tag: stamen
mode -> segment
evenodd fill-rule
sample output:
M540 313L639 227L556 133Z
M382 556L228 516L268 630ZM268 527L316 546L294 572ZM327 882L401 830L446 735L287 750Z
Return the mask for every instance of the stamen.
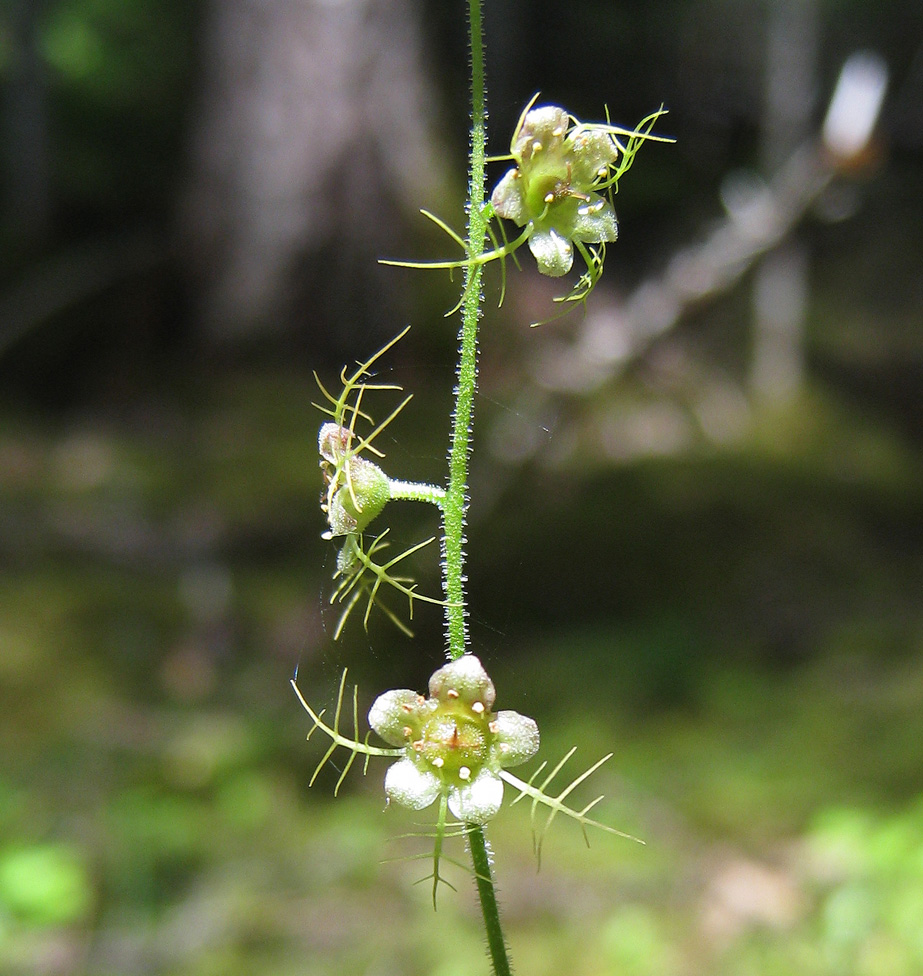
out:
M458 773L459 779L465 781L469 780L471 776L471 772L470 768L466 766L459 767Z
M600 200L593 203L588 203L585 205L578 208L578 214L581 216L585 216L592 215L599 212L605 204L605 200Z
M471 710L477 714L481 714L485 711L485 707L484 703L479 701L475 701L471 706Z
M453 699L459 699L459 692L454 689L449 689L446 694L448 698Z

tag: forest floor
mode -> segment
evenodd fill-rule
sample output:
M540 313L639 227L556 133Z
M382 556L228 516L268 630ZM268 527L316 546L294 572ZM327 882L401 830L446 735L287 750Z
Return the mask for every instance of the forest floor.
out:
M430 816L383 808L383 764L355 768L334 800L335 769L307 785L322 750L287 683L298 664L300 685L316 707L331 706L342 666L359 682L362 707L384 687L421 686L440 657L430 651L442 625L421 614L418 645L394 644L378 621L366 637L358 624L335 646L324 606L331 555L321 541L310 390L289 379L221 391L191 414L164 406L116 423L92 417L57 425L7 416L0 425L0 688L0 969L9 974L328 976L476 976L487 971L469 877L452 866L432 911ZM471 572L486 609L473 617L476 647L500 690L498 704L536 717L551 765L575 744L574 773L610 751L616 755L585 786L586 800L605 792L597 817L644 839L646 845L591 832L589 851L577 826L558 817L545 840L538 872L526 803L504 809L489 828L516 971L534 976L693 976L912 976L923 968L923 626L909 573L923 565L912 476L858 481L845 496L827 490L828 468L738 457L670 461L606 480L605 507L648 526L641 546L615 527L607 544L637 570L635 580L600 577L592 538L584 555L553 538L563 613L544 612L531 580L543 565L516 533L529 521L540 551L548 514L518 513L472 530L472 540L495 538ZM812 561L789 539L778 562L759 556L777 598L762 615L752 599L735 626L725 625L743 588L715 575L716 544L738 577L757 541L775 539L787 519L801 542L833 507L839 530L811 538ZM782 627L777 595L803 592L821 623ZM740 544L712 543L709 526L753 525L763 527ZM497 569L511 537L521 546L507 576ZM682 566L680 585L656 589L674 561ZM523 576L525 610L516 611L515 576ZM596 482L579 508L591 523ZM749 613L761 639L747 639ZM658 494L650 484L687 486ZM465 861L458 838L448 855Z

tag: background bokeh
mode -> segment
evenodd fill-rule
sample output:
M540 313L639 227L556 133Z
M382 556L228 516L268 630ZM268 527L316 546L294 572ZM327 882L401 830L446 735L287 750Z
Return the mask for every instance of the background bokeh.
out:
M317 385L412 325L381 370L415 397L382 442L393 477L442 481L454 373L456 276L378 266L376 258L452 256L454 243L416 212L422 206L462 227L468 107L463 3L386 0L6 0L0 11L3 153L0 300L0 972L57 976L327 976L331 974L474 976L487 971L469 879L458 869L432 912L425 819L382 808L381 766L353 770L334 801L335 768L307 787L322 750L287 683L294 672L314 706L333 705L342 667L358 682L360 709L387 687L421 687L443 657L439 610L417 603L410 641L378 614L332 641L338 611L328 605L336 551L320 539ZM554 822L537 874L527 809L507 808L489 827L514 961L522 974L908 976L923 971L923 321L923 10L917 0L572 0L486 0L491 152L502 155L521 108L536 91L582 118L633 124L663 103L675 145L645 145L615 199L622 233L588 309L533 329L560 292L524 258L498 310L499 268L487 277L468 538L472 644L498 685L499 704L535 717L552 764L575 744L574 774L611 750L615 757L594 777L601 819L646 839L640 846ZM844 62L859 51L888 72L880 119L866 145L839 157L821 142L821 127ZM388 516L393 535L407 546L436 530L430 515L406 505ZM435 546L414 566L423 592L439 592Z

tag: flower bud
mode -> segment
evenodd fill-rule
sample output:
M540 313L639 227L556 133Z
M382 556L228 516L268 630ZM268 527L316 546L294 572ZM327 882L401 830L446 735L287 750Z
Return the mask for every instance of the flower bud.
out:
M360 532L382 511L390 498L389 479L377 465L363 458L351 456L343 464L345 473L341 479L341 483L332 494L327 505L327 517L330 528L326 538Z

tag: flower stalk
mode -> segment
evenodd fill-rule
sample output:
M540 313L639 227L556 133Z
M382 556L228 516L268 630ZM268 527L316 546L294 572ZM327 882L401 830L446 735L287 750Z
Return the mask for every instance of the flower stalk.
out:
M477 370L477 331L482 299L483 264L479 261L487 241L488 216L485 210L486 128L486 93L481 0L469 0L469 31L472 113L469 171L468 226L466 245L468 264L465 269L461 303L460 351L449 463L449 481L443 508L443 563L446 624L449 660L456 660L464 655L467 643L464 583L464 537L467 503L468 454L470 449ZM484 826L472 825L468 832L468 841L487 940L487 944L495 976L509 976L511 969L505 940L503 934Z
M468 227L466 241L467 263L465 267L461 304L460 354L457 375L456 397L449 455L449 480L443 507L443 567L448 658L452 661L465 653L467 638L464 584L464 547L467 497L468 458L472 431L477 369L477 331L483 294L482 288L483 266L480 262L487 238L488 216L485 209L486 127L486 97L481 0L469 0L469 38L471 61L471 126L469 172Z
M313 724L330 742L310 781L340 748L350 753L334 789L335 793L359 755L365 772L372 757L392 759L383 783L389 801L416 811L437 804L432 874L434 907L440 881L452 887L439 872L443 849L445 838L464 835L483 916L487 945L495 976L509 976L511 968L501 922L485 825L500 811L506 786L516 791L513 803L528 797L535 850L539 864L544 835L557 814L613 834L630 836L588 817L602 796L579 809L568 805L568 796L612 756L608 754L553 793L550 786L574 751L570 751L538 782L546 763L523 780L508 771L534 757L540 746L536 722L514 711L494 711L495 685L469 647L465 587L465 531L468 502L468 467L473 426L484 265L511 255L527 243L541 273L557 278L570 272L577 254L586 267L573 289L556 302L584 302L602 273L606 244L615 241L619 230L611 197L638 149L662 111L647 117L635 131L608 124L584 124L557 106L526 105L515 130L507 158L514 164L486 198L486 97L481 0L468 0L471 83L471 124L466 237L427 213L464 250L464 260L427 264L387 261L411 267L459 267L465 271L460 300L450 314L460 312L459 353L445 487L390 478L376 439L410 402L408 395L378 424L364 403L367 392L402 391L398 385L374 381L373 364L406 333L406 329L351 372L341 371L342 391L335 397L318 381L327 417L319 432L318 447L325 488L321 503L328 527L323 537L339 542L333 601L345 605L333 638L337 638L353 608L365 599L364 625L376 605L407 635L407 625L380 601L385 591L407 598L411 617L415 599L441 605L445 614L447 662L431 675L426 696L404 687L379 694L368 713L369 732L360 740L357 690L352 693L352 736L340 732L346 677L344 670L332 722L313 710L294 682L294 689ZM435 539L427 539L386 558L389 529L371 529L391 502L421 502L437 508L441 519L442 600L420 595L405 568L408 559ZM501 218L522 229L511 242L506 235ZM372 730L386 745L368 743Z

